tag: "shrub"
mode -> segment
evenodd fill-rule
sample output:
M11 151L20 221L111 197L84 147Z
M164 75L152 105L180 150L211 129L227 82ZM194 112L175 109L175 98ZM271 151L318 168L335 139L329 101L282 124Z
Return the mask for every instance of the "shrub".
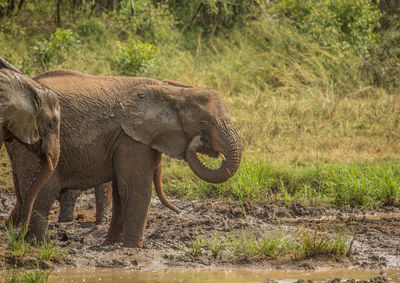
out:
M131 40L125 43L125 42L116 41L116 48L114 53L111 58L111 63L112 69L116 71L121 75L131 75L133 76L147 72L153 65L153 61L158 53L158 49L152 44L140 42L133 40Z
M68 57L78 46L80 42L75 34L69 29L57 29L55 33L51 34L50 38L38 42L33 48L33 53L35 57L36 62L45 70L49 68L51 64L55 63L59 64L65 61Z
M295 0L282 0L270 6L270 12L289 18L297 26L300 31L309 34L321 44L328 46L335 46L338 40L341 42L342 48L346 49L350 48L362 54L368 53L369 48L375 45L380 37L375 31L379 25L379 21L381 14L376 4L369 0L355 0L351 1L345 0L322 0L318 1L310 0L299 1Z
M400 24L397 27L383 32L380 44L371 49L369 56L365 61L362 70L363 76L370 80L369 83L386 88L396 88L400 87Z

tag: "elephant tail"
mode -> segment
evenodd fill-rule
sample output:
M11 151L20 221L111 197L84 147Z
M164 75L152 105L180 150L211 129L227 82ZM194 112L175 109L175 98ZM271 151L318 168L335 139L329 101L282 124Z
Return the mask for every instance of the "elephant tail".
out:
M153 180L155 189L158 197L162 204L168 208L172 210L178 214L180 213L180 210L178 209L172 204L167 200L163 189L162 187L161 172L161 154L159 151L157 154L157 159L156 166L154 171Z

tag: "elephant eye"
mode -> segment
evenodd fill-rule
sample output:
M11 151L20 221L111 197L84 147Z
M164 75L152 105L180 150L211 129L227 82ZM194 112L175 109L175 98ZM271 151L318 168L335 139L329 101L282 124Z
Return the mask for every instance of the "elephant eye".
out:
M203 121L200 122L201 126L203 127L207 127L208 126L208 122L203 120Z
M54 118L48 123L47 130L52 130L56 127L57 123L57 121L56 117L52 117Z

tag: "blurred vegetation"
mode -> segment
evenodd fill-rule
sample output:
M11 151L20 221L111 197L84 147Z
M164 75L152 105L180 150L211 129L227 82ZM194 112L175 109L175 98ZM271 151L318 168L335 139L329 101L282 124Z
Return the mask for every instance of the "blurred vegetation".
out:
M205 0L31 0L0 0L0 55L32 76L46 70L59 68L72 69L91 74L141 76L175 80L199 86L217 89L229 106L233 120L242 138L244 150L244 163L233 180L219 187L204 183L195 178L184 163L166 159L165 187L169 193L197 197L230 197L236 199L270 199L274 196L286 200L303 200L312 203L328 203L339 206L356 206L369 207L399 203L400 114L400 2L387 0L247 0L243 1ZM0 183L7 188L11 182L9 172L2 167ZM7 159L2 151L2 161Z

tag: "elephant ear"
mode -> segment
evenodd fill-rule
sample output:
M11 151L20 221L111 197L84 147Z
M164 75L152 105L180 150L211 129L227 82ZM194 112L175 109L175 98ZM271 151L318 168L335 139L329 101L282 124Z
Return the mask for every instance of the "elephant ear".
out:
M176 110L168 95L168 88L161 86L155 86L146 85L136 87L132 92L122 97L120 101L122 120L122 128L125 133L133 139L141 143L148 145L156 150L178 159L184 159L187 145L189 141L185 136L183 129Z
M0 91L0 121L3 126L23 143L30 144L36 143L39 139L39 134L36 122L37 115L42 101L42 91L39 85L30 79L21 74L17 74L14 78L7 83Z
M22 73L18 68L17 68L2 58L0 56L0 68L6 68L11 70L17 73L23 74Z

